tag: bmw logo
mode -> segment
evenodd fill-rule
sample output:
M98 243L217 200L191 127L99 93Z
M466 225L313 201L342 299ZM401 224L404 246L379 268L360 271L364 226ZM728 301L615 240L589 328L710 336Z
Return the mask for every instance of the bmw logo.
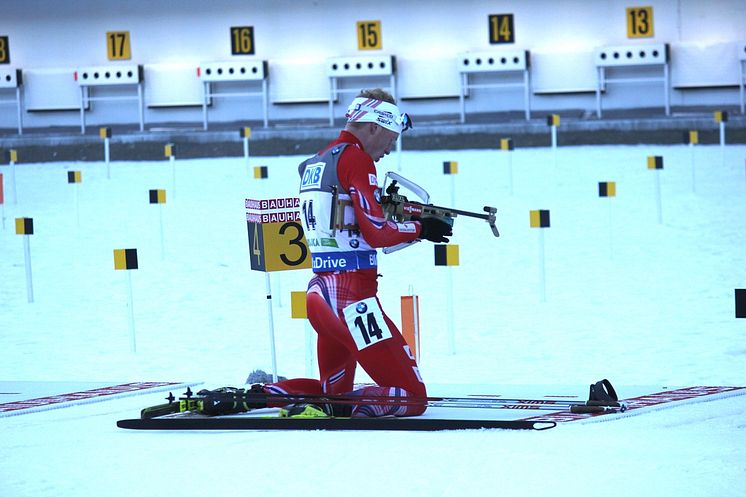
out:
M380 204L381 204L381 188L377 188L374 192L374 197L377 203Z
M356 305L356 311L360 314L367 312L367 304L363 303L365 302L361 302Z
M350 240L349 244L351 248L358 248L359 246L359 242L357 239L354 239Z

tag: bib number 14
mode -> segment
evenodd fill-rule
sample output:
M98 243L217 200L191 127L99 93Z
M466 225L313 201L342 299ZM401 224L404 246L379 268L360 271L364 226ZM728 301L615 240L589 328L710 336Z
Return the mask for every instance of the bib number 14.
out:
M344 310L345 322L359 351L393 337L384 319L382 311L376 299L372 297L348 305Z

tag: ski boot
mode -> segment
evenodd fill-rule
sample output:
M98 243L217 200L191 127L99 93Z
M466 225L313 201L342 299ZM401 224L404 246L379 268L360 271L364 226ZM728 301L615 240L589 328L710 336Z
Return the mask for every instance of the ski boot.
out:
M290 404L280 409L280 417L287 418L328 418L333 417L331 406L324 404L298 403L296 404Z

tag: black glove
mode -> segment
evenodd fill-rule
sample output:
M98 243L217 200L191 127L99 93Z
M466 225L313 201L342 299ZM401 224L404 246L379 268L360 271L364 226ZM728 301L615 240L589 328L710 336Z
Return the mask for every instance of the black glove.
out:
M447 236L452 236L452 226L446 222L436 217L427 217L415 219L421 223L421 230L418 238L428 240L437 243L441 242L446 243L450 242Z

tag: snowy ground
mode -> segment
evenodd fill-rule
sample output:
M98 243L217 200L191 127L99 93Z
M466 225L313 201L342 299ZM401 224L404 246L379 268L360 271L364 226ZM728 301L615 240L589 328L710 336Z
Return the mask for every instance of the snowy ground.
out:
M719 146L696 147L696 188L693 192L690 149L684 146L560 147L556 166L550 149L515 150L511 190L507 153L496 151L403 152L400 173L429 189L434 203L478 211L486 204L497 206L501 237L495 240L484 222L459 217L452 242L461 246L459 267L434 267L432 245L424 244L380 258L382 303L394 320L399 320L399 298L412 288L421 297L422 373L428 383L517 384L577 384L581 394L590 382L610 377L623 397L625 385L746 385L746 321L734 319L734 288L746 288L746 146L728 146L723 166ZM203 381L212 385L241 385L251 368L271 369L264 273L250 272L243 199L294 195L298 157L252 158L252 165L268 165L269 180L254 180L242 159L177 160L175 180L169 162L113 163L110 180L102 163L23 164L17 167L18 204L14 204L9 167L0 167L5 179L4 227L0 236L0 381ZM570 495L607 492L660 496L741 496L746 485L746 396L680 407L606 423L561 426L548 432L358 433L137 433L116 429L115 420L135 416L143 405L160 401L161 393L0 419L0 496L50 496L153 495L164 492L263 495L342 492L357 495ZM305 323L290 319L289 291L305 289L308 270L272 274L279 373L288 376L305 376ZM132 276L137 353L130 352L127 272L113 270L113 249L138 248L140 268ZM27 303L22 237L15 234L14 217L33 217L35 233L29 238L35 303ZM529 210L550 209L552 226L545 231L546 303L540 298L539 230L529 228ZM663 223L657 222L655 172L646 169L647 155L663 155L665 168L660 174ZM165 254L161 254L159 206L148 204L148 189L167 189L167 203L162 207ZM617 181L616 198L598 198L598 181ZM448 354L448 309L454 310L456 354ZM459 162L459 174L443 176L442 161ZM67 184L67 170L82 170L82 184ZM396 155L382 160L380 170L399 169Z

